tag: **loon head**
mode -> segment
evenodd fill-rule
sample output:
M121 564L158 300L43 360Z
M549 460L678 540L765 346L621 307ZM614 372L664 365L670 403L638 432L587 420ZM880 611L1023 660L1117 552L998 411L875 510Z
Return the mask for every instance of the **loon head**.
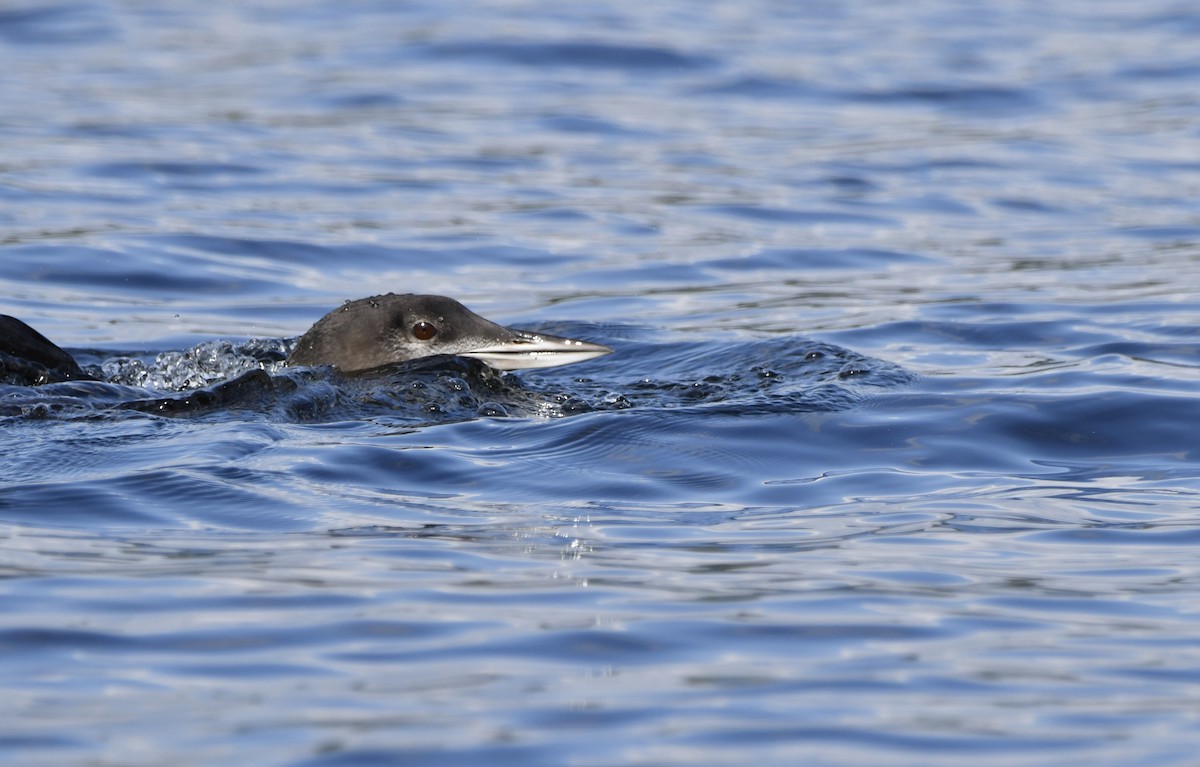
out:
M332 365L344 373L362 372L399 362L437 355L454 355L479 359L491 367L503 371L552 367L599 357L612 352L609 347L584 341L506 328L483 318L453 299L435 295L387 294L348 302L320 319L300 339L287 361L287 365L302 366Z

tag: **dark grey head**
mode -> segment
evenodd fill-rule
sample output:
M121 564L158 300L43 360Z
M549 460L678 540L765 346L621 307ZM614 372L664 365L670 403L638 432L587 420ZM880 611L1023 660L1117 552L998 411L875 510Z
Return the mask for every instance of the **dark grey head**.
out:
M299 341L286 364L300 366L332 365L347 373L360 372L403 361L441 354L474 357L499 370L511 370L550 367L593 358L612 352L608 347L587 342L506 328L480 317L455 300L440 295L388 294L348 302L319 320Z

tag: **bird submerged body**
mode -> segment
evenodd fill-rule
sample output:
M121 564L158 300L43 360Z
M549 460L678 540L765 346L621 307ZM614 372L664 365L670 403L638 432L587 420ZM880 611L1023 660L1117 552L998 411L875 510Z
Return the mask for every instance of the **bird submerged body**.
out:
M551 367L585 360L612 353L609 347L584 341L507 328L480 317L455 300L441 296L406 294L387 294L348 302L321 318L299 340L285 364L300 367L332 366L347 375L357 375L400 362L440 355L449 355L475 358L500 371ZM37 385L74 380L94 380L72 356L19 319L0 314L0 384Z

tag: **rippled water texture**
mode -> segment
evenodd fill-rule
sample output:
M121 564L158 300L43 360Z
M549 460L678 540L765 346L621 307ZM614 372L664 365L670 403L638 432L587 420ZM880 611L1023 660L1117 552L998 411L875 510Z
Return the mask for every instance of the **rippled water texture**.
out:
M1200 13L1184 2L617 2L13 2L0 3L0 306L68 349L103 381L0 388L0 754L4 765L628 765L1195 766L1200 698L1200 342ZM615 354L573 366L501 376L467 360L425 360L362 379L279 366L292 340L341 301L394 290L451 295L498 323L610 344Z

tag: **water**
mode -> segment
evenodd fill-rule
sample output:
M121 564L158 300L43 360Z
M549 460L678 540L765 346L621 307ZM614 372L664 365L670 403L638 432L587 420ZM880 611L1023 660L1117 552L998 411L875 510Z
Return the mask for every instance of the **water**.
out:
M888 765L1194 765L1199 708L1200 456L1194 425L1200 421L1200 72L1195 9L1177 2L957 3L620 3L81 2L10 2L0 9L0 310L27 320L110 381L0 390L0 754L11 765L735 764ZM616 354L577 366L498 377L467 361L416 364L369 382L278 369L288 342L341 301L393 290L450 294L493 321L611 344Z

